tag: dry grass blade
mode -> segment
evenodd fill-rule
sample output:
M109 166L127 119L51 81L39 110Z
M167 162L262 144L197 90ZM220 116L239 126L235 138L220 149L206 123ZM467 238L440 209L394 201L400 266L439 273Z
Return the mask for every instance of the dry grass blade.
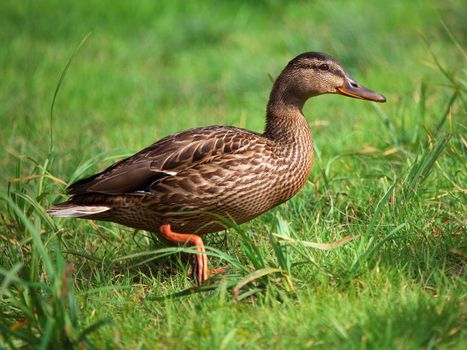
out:
M341 239L332 242L324 243L320 243L305 241L301 241L293 239L289 237L285 237L277 234L272 234L277 238L283 241L287 244L299 244L308 247L323 250L331 250L341 246L357 238L357 236L348 235Z
M53 181L63 185L66 185L66 182L52 175L48 174L37 174L35 175L24 176L22 177L16 178L12 178L8 181L10 184L13 183L22 183L31 180L45 177L50 179L53 180Z

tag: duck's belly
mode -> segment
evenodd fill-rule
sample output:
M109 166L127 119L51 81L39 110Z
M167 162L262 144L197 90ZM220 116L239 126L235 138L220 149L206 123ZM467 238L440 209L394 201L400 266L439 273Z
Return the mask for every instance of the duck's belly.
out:
M242 224L255 218L274 207L286 201L295 195L305 185L308 174L301 174L278 176L275 180L250 182L249 186L241 186L241 181L231 188L226 186L216 194L212 194L207 198L199 195L193 202L190 197L176 205L174 199L173 210L167 210L166 205L162 211L159 203L135 210L131 213L131 224L127 214L123 225L137 227L157 233L161 224L170 224L173 230L180 233L191 233L202 234L220 231L228 228L235 224ZM197 208L204 207L204 211Z
M202 211L183 210L175 212L162 212L157 210L157 208L144 207L134 208L114 208L108 220L128 226L145 230L157 233L161 224L170 224L174 232L202 234L217 232L228 228L236 224L241 224L249 221L290 198L293 194L271 190L269 193L263 195L256 193L248 193L238 198L232 198L232 201L225 197L225 203L223 200L218 202L218 206L210 210ZM103 216L100 220L106 220Z

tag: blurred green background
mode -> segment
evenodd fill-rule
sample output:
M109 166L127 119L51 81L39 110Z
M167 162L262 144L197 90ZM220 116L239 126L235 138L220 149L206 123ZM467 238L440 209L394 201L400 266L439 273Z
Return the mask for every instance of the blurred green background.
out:
M464 348L466 311L465 164L465 113L467 5L463 0L393 1L32 1L0 1L0 331L0 346L65 347L138 349L167 348L274 348L403 349ZM228 124L262 132L266 105L273 80L290 59L304 51L323 51L335 57L356 81L388 97L385 104L374 104L334 95L320 96L309 101L303 110L312 128L316 146L316 163L305 189L290 201L242 227L242 235L230 229L226 245L223 234L206 237L207 245L218 247L233 262L226 277L230 283L194 295L187 264L177 258L138 264L154 246L147 234L115 225L75 220L52 220L44 213L50 204L65 199L65 183L107 167L112 161L135 152L162 137L187 128L215 124ZM273 233L313 242L330 242L351 234L358 239L332 252L285 246ZM243 301L233 299L232 287L263 268L284 270L283 275L269 274L242 288ZM73 60L58 93L53 114L53 148L50 144L50 108L61 75L71 56ZM84 328L103 318L113 322L102 327ZM183 298L157 299L188 290ZM72 54L86 34L91 33L77 53ZM249 256L251 246L257 247L259 254ZM210 263L219 264L219 256Z
M357 81L386 95L389 102L382 108L397 121L397 112L409 107L424 80L435 91L444 81L433 64L425 38L436 55L451 69L459 69L460 54L443 28L442 20L464 45L466 26L464 1L392 1L388 2L344 1L203 1L199 2L171 1L2 1L0 15L0 62L2 77L0 82L1 162L3 181L13 176L15 158L9 154L26 154L41 158L48 153L49 112L54 91L61 73L76 46L88 32L93 33L74 59L57 99L54 112L55 151L58 159L55 165L65 177L68 165L72 168L95 154L103 152L117 154L135 151L163 136L185 128L213 124L230 124L261 131L271 82L268 74L275 77L290 59L303 51L324 51L336 57ZM372 108L367 104L326 96L307 104L305 113L311 120L326 120L332 127L314 131L318 146L323 142L330 151L354 145L354 139L346 137L362 124L374 131L358 141L370 144L381 139L377 118L359 119L359 115ZM433 103L432 108L442 108Z

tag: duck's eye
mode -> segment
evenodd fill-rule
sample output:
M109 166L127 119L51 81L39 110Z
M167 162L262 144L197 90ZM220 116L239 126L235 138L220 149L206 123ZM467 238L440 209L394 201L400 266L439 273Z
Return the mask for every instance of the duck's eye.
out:
M320 70L324 71L328 71L329 69L329 68L328 64L321 64L319 67Z

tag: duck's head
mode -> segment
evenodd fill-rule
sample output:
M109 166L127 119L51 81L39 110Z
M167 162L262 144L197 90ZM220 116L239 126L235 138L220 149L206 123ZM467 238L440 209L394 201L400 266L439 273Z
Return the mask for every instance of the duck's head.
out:
M282 92L290 96L295 95L294 97L305 100L313 96L329 93L335 93L356 98L378 102L386 102L385 97L363 86L351 78L334 58L324 53L316 52L306 52L296 57L288 63L278 79L278 83L287 89Z

